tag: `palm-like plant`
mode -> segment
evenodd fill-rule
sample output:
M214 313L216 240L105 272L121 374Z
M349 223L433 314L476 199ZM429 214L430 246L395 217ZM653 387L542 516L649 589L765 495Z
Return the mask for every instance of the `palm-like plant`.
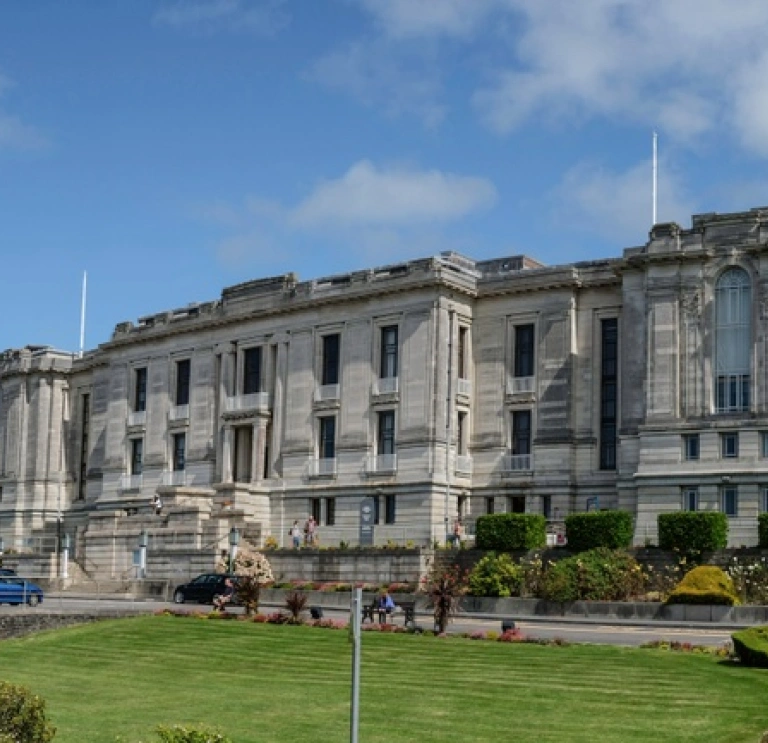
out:
M468 590L468 573L457 566L450 566L446 567L433 563L427 574L422 581L422 591L426 594L429 604L433 608L435 630L441 634L445 632L448 624L458 611L462 597Z

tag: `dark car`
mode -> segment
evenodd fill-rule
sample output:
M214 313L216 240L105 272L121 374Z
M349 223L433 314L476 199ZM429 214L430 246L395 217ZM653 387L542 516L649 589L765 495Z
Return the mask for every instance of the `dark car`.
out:
M225 579L230 578L236 582L237 578L233 574L211 573L207 573L198 576L190 582L179 586L175 590L173 594L173 599L174 603L181 604L186 602L211 603L216 595L223 593L225 586Z
M36 606L43 601L43 592L39 586L24 579L14 576L2 576L0 579L0 604L15 604L17 605L26 604L31 607Z
M8 568L0 568L0 576L16 576L16 574L15 570Z

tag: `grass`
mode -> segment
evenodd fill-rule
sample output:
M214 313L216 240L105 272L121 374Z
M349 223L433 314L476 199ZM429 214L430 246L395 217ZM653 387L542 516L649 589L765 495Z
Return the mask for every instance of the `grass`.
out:
M632 743L637 742L756 743L768 725L768 671L745 668L706 656L603 646L546 647L402 635L363 634L360 740L367 743L470 741L513 741L517 743ZM158 724L205 722L219 727L237 743L348 741L351 651L346 632L159 616L102 622L0 643L0 678L29 686L47 701L49 715L59 730L55 743L113 743L118 736L128 743L155 740L151 730Z

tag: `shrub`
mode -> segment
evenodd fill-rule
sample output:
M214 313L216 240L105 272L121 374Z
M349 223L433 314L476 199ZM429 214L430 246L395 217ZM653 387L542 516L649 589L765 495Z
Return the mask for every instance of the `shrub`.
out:
M509 555L505 554L498 555L492 552L485 556L476 564L469 577L469 593L476 596L503 597L519 595L522 584L523 576L522 568L514 563Z
M300 624L302 619L302 615L306 609L308 598L306 594L297 591L293 591L285 594L285 607L289 613L292 623L296 624Z
M422 582L422 589L425 593L429 604L433 611L435 628L441 634L445 633L448 624L458 610L461 598L467 592L467 573L456 566L444 567L434 562Z
M543 578L542 593L544 598L562 603L580 600L600 600L604 601L625 600L641 592L644 584L644 575L640 566L632 556L623 551L598 548L559 561L550 565Z
M735 653L744 665L754 667L768 668L768 626L761 626L759 627L753 627L743 630L737 632L732 635L732 639Z
M625 511L599 511L573 514L565 519L568 549L574 552L580 552L602 547L610 549L626 549L631 545L634 531L632 514Z
M735 590L743 603L762 605L768 604L768 562L765 557L759 558L748 558L741 560L737 557L734 557L726 572L733 582Z
M685 575L677 587L672 591L667 599L666 604L703 604L734 605L740 603L733 583L729 576L721 569L715 566L698 566Z
M217 731L205 726L194 727L190 726L175 725L173 726L160 726L156 728L156 732L162 743L231 743L231 739Z
M696 556L704 552L723 548L727 545L728 521L726 514L719 512L697 512L682 511L658 515L659 546L663 549L670 550L677 550L686 556Z
M758 517L759 546L763 548L768 548L768 513L761 513Z
M499 551L528 550L540 548L546 546L546 520L542 515L531 514L505 513L479 516L476 523L476 545L478 549Z
M28 689L22 686L0 681L0 739L4 738L15 743L47 743L54 738L56 730L47 720L45 713L45 703L43 699L35 695Z

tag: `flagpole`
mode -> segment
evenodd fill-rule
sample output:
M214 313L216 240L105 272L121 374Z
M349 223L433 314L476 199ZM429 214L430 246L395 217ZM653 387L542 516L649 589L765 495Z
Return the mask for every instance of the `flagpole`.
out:
M657 223L657 192L658 170L658 151L657 140L658 138L656 130L653 133L653 140L652 177L652 227Z
M81 303L80 334L79 356L81 359L84 353L85 337L85 325L86 303L87 277L87 272L84 270L83 277Z

